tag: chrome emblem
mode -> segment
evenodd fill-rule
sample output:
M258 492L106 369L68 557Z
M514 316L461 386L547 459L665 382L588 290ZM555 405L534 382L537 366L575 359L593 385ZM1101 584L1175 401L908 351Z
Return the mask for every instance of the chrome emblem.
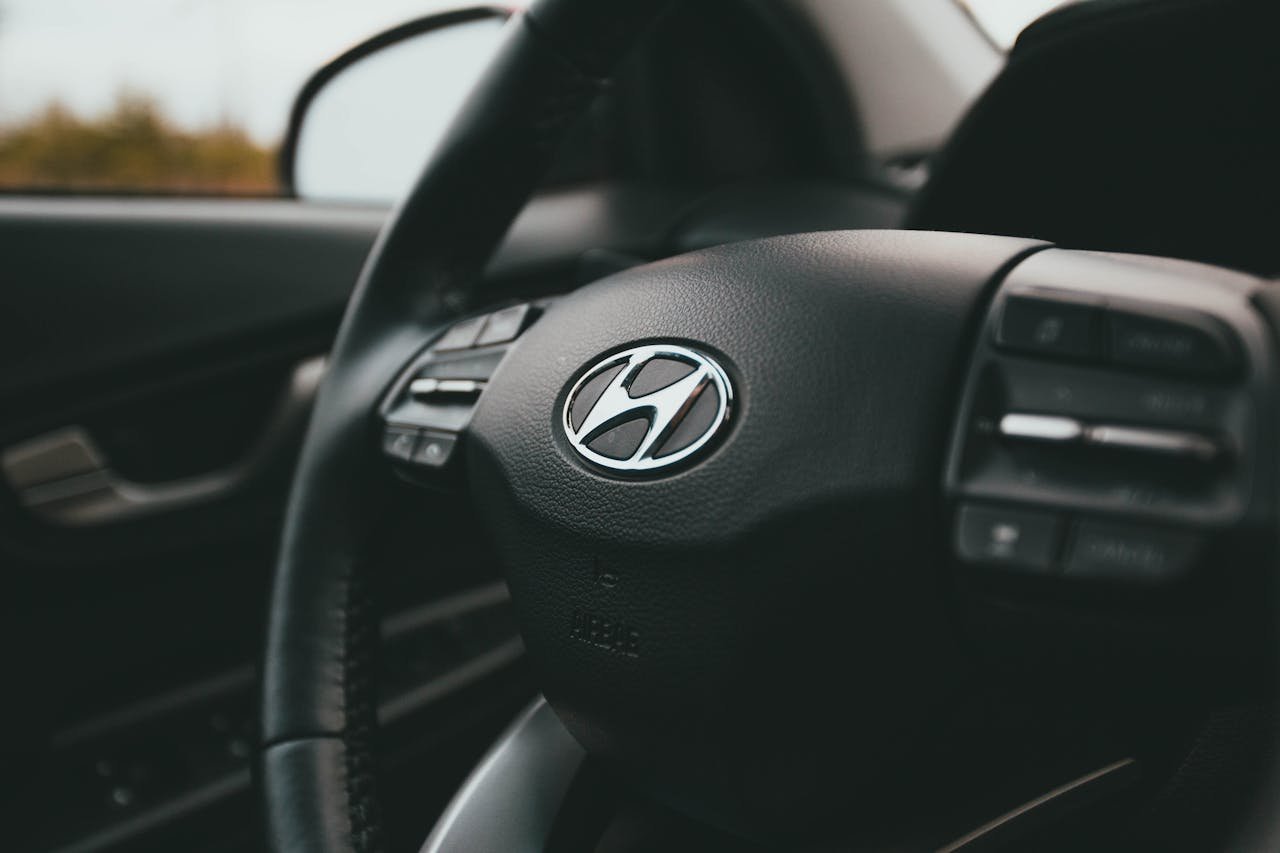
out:
M684 462L702 450L726 426L732 407L732 388L727 374L710 356L687 347L671 344L656 344L632 348L605 358L593 366L574 384L563 409L563 427L570 444L578 454L599 466L616 471L632 473L656 471Z

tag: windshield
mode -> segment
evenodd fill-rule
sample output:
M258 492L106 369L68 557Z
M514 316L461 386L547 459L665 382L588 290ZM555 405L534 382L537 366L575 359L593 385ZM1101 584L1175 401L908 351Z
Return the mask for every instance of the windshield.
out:
M1021 31L1032 22L1052 9L1065 4L1068 0L956 0L975 20L988 38L1002 50L1007 51L1012 47Z

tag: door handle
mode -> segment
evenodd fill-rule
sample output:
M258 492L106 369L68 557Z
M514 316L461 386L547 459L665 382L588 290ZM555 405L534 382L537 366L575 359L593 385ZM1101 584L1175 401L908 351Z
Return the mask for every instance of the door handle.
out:
M230 466L200 475L158 483L137 483L116 473L88 430L78 424L63 427L7 448L0 457L0 468L22 504L43 521L66 527L97 526L185 509L225 498L249 486L272 466L272 461L302 434L327 361L321 355L301 361L293 370L261 433L247 452Z

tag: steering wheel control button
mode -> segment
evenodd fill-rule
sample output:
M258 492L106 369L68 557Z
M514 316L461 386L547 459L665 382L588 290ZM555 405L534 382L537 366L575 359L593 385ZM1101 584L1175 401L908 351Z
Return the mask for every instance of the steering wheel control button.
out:
M1225 376L1239 368L1238 348L1226 329L1211 317L1190 312L1176 317L1160 317L1134 312L1110 309L1106 315L1110 361L1121 366L1160 370L1192 376Z
M1099 425L1090 427L1083 433L1086 444L1099 447L1133 451L1204 463L1213 462L1223 454L1223 446L1212 438L1197 433L1184 431L1122 426Z
M1000 417L996 431L1006 439L1054 444L1080 444L1095 448L1145 453L1173 459L1209 463L1223 456L1224 448L1220 442L1206 435L1191 431L1107 424L1086 424L1074 418L1062 416L1020 413L1010 413Z
M1099 356L1099 339L1100 309L1091 303L1063 297L1049 297L1027 293L1014 293L1006 298L998 328L997 343L1004 348L1043 356L1089 360Z
M998 432L1007 438L1054 443L1069 443L1079 440L1084 434L1084 427L1077 419L1060 416L1012 413L1002 416L998 426Z
M418 430L391 426L385 429L382 438L382 447L384 454L393 459L407 462L411 461L418 444Z
M479 336L475 342L476 347L508 342L515 339L523 329L531 311L531 306L527 304L520 304L499 310L489 315L488 320Z
M470 379L478 381L486 381L491 378L505 354L505 350L497 349L481 351L454 353L432 357L427 363L419 365L416 374L419 378L460 379Z
M416 449L411 458L412 462L416 465L434 469L441 469L448 465L457 445L458 435L431 431L424 431L421 436Z
M964 561L1046 574L1054 572L1057 552L1064 528L1063 518L1055 513L982 505L966 504L959 509L956 528L955 545L958 554Z
M1199 558L1203 538L1193 533L1170 529L1106 522L1080 521L1075 524L1064 565L1064 577L1072 579L1154 583L1174 580L1185 575Z
M571 446L579 455L600 467L620 473L637 474L660 471L687 460L708 447L727 425L732 406L732 388L727 373L710 355L676 343L638 346L607 357L589 367L570 389L562 415L561 426Z
M485 324L487 317L483 316L469 318L454 324L434 345L434 350L441 352L446 351L466 349L474 346Z
M428 377L414 380L410 383L409 392L412 397L422 400L430 400L434 398L463 397L476 398L483 389L484 383L476 380L468 379L437 379Z

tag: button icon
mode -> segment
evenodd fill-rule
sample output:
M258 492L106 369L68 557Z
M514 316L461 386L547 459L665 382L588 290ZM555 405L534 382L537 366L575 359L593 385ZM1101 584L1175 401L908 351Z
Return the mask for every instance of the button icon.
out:
M443 433L427 432L422 435L421 441L411 460L416 464L430 468L442 468L448 464L453 454L457 441L457 436Z
M1017 543L1021 536L1021 530L1019 526L1011 523L996 523L991 529L989 548L992 556L1009 557L1015 553Z
M417 444L417 434L415 430L403 428L389 427L384 433L382 443L383 452L390 457L404 461L409 461L412 457Z
M1073 539L1066 561L1064 574L1068 577L1095 580L1154 583L1175 580L1186 574L1199 558L1203 543L1201 537L1181 530L1112 523L1081 521L1076 524Z
M1050 316L1041 320L1035 328L1033 335L1035 343L1041 346L1051 346L1056 344L1060 341L1064 327L1064 322L1060 316Z
M1095 329L1099 312L1095 305L1072 297L1052 297L1040 292L1011 294L1006 299L997 330L997 344L1006 348L1045 356L1090 359L1098 355Z
M958 513L954 543L958 556L968 562L986 564L1036 573L1051 573L1055 566L1055 558L1063 527L1063 519L1054 513L1010 507L975 504L964 504Z

